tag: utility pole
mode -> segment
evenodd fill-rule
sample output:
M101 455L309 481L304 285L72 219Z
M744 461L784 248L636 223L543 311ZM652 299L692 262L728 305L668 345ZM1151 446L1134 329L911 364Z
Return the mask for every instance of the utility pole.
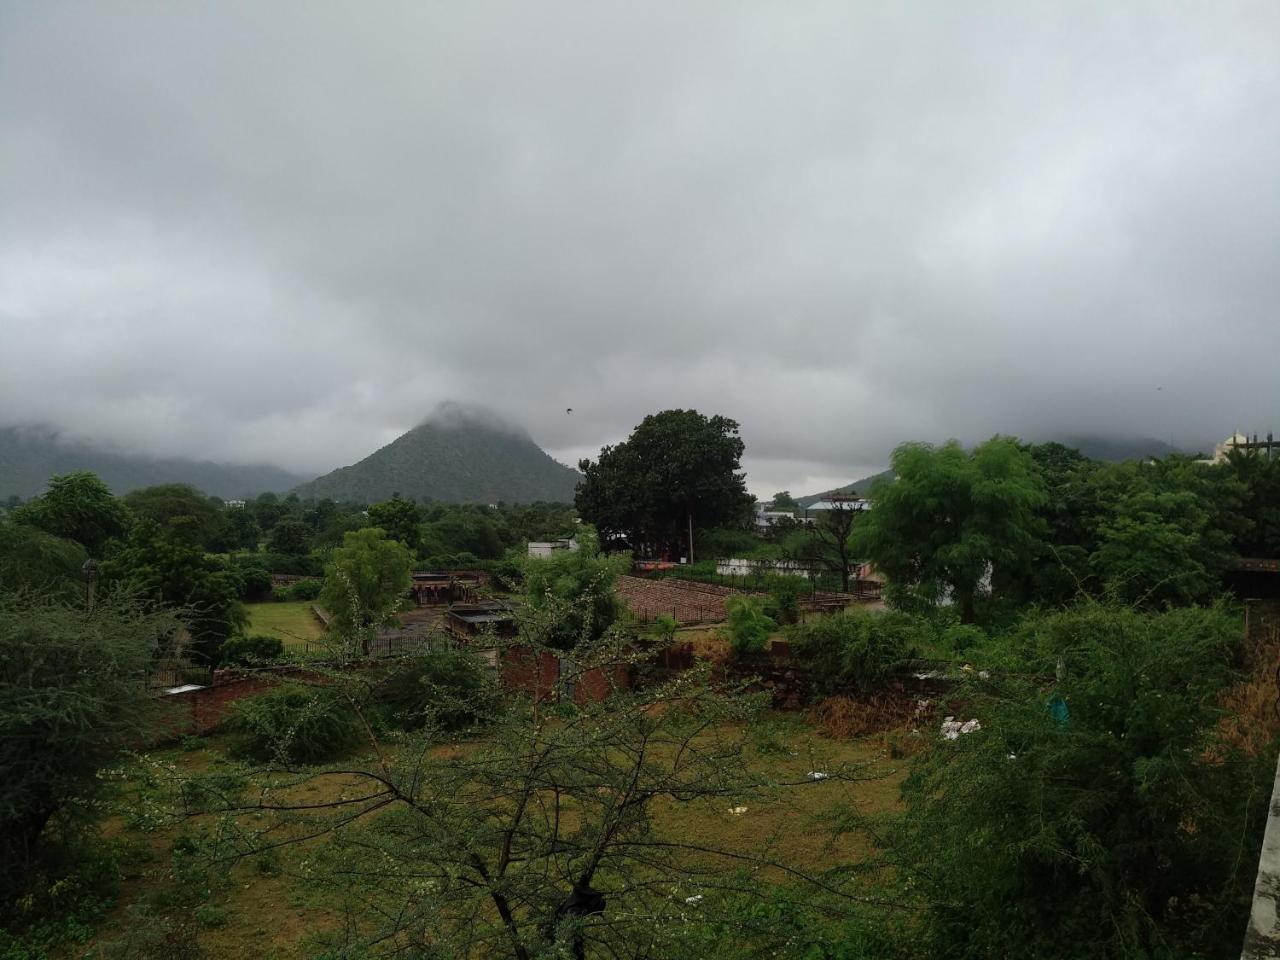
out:
M694 562L694 545L693 534L692 511L691 506L687 508L687 513L689 561L691 566Z

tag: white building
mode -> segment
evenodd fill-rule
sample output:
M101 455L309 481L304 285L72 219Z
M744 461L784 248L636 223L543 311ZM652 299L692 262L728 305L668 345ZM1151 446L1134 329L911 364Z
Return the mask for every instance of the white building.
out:
M580 548L575 538L566 538L550 541L529 541L528 546L528 556L532 557L545 558L552 556L554 552L564 550L575 551Z

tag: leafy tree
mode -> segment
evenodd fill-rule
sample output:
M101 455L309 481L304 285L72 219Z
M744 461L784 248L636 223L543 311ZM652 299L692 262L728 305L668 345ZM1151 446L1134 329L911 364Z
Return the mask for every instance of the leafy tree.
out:
M404 544L389 538L381 528L371 527L347 533L342 547L334 549L331 561L326 566L325 580L320 596L321 603L333 616L335 625L342 636L360 643L362 651L367 654L374 627L394 624L411 585L412 555Z
M300 764L321 763L348 752L362 741L363 725L340 689L291 683L282 685L261 695L234 703L226 725L234 737L233 750L234 755L269 763Z
M798 559L814 561L840 577L841 589L848 593L851 575L857 561L853 539L853 532L856 521L863 512L856 499L832 497L832 509L821 510L813 523L807 527L809 535L798 554Z
M124 497L124 502L135 518L151 520L162 527L174 519L191 518L196 537L202 546L209 546L219 533L222 522L222 503L217 499L208 497L188 484L162 484L132 491Z
M386 711L390 723L403 729L414 730L427 726L444 731L455 732L491 719L499 706L500 693L495 674L488 662L473 649L460 648L427 650L401 663L385 678L376 691L378 701Z
M389 536L403 543L411 550L416 550L420 539L421 512L414 502L395 495L389 500L371 505L368 510L369 523L386 531Z
M405 735L411 748L388 753L365 774L342 772L352 785L337 802L319 806L299 792L299 774L255 773L252 801L230 807L244 828L227 856L244 856L265 845L324 834L330 842L308 854L317 876L351 899L349 914L357 919L335 950L379 955L536 958L708 956L719 939L739 949L713 955L756 955L753 947L782 949L794 931L774 937L774 926L745 908L772 868L802 888L785 899L795 903L822 896L825 909L853 911L860 902L847 873L811 871L805 864L778 860L763 839L725 847L709 839L673 840L658 824L671 806L702 818L728 803L763 804L780 793L812 784L772 784L748 765L749 725L761 702L707 687L704 676L685 676L582 706L565 706L556 721L531 723L527 710L502 710L492 716L484 738L459 749L438 750L448 733L434 722ZM624 664L615 645L577 652L582 669ZM815 758L833 778L852 779L858 772ZM742 911L717 908L721 897L743 903ZM703 903L718 936L698 922ZM303 772L302 777L325 777L324 770Z
M281 520L289 514L289 507L281 501L277 493L267 492L246 503L245 509L250 511L263 531L268 532Z
M765 615L763 598L741 594L731 596L725 601L726 613L726 629L731 649L735 656L741 657L764 652L770 634L778 627L775 621Z
M578 466L584 475L574 501L583 520L595 524L605 539L627 538L636 549L677 552L686 549L693 561L692 529L696 526L704 528L748 523L752 499L746 491L739 463L744 449L736 421L720 416L707 417L694 410L670 410L647 416L624 443L602 448L598 461L582 460Z
M871 508L853 529L853 547L887 577L899 598L932 605L950 596L960 608L962 622L973 623L987 577L995 590L1007 571L1021 569L1034 555L1044 525L1037 512L1046 497L1031 457L1012 440L996 436L967 454L955 440L937 448L926 444L905 444L896 449L891 460L897 480L874 485L870 493Z
M578 531L578 550L555 551L549 558L525 558L523 569L525 604L523 614L529 628L539 630L540 643L561 650L570 650L581 644L592 642L600 638L618 618L621 608L615 592L616 577L630 568L630 558L625 555L606 555L601 553L593 530L585 526Z
M801 508L799 502L791 495L789 491L781 491L773 496L771 503L772 509L776 511L797 511Z
M262 536L262 531L251 512L244 508L233 507L222 510L216 531L208 543L209 547L217 552L232 552L238 550L256 551Z
M123 536L129 525L129 514L124 505L96 475L86 470L52 477L45 493L29 501L13 513L13 520L29 524L55 536L80 543L93 557L103 557L108 540Z
M1225 470L1230 472L1242 489L1240 512L1252 521L1252 527L1237 534L1234 547L1240 555L1250 557L1280 557L1280 459L1261 456L1257 451L1232 450L1228 454Z
M149 734L152 700L145 687L145 676L154 652L178 627L169 613L148 611L132 598L119 594L101 599L91 612L41 596L0 594L0 771L0 860L7 868L0 877L0 911L17 885L33 882L41 870L42 845L52 840L45 827L74 800L89 800L101 783L95 775L119 750L139 744Z
M1252 759L1239 755L1221 737L1219 698L1240 645L1240 621L1215 609L1183 609L1156 616L1092 603L1048 616L1032 617L1018 633L1010 668L996 683L977 681L956 693L968 716L980 718L980 729L949 741L940 739L918 761L903 788L907 806L894 849L925 906L925 952L939 957L1025 956L1046 958L1237 957L1252 888L1262 824L1272 783L1271 753Z
M0 517L0 594L27 591L73 600L83 592L84 586L81 576L82 567L88 556L81 544L54 536L34 527Z
M273 552L290 555L303 555L309 552L312 533L311 528L303 521L289 518L279 521L272 529L268 537L268 547Z
M224 562L205 554L199 543L200 530L193 518L179 517L162 526L151 520L142 520L134 525L125 544L103 564L103 583L112 591L126 590L178 612L189 629L195 654L207 662L215 662L220 644L245 626L247 619L239 598L241 583L235 572Z

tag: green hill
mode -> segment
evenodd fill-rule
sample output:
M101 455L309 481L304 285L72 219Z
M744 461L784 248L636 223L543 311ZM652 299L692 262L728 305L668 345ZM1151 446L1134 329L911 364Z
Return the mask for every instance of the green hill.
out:
M48 428L0 428L0 500L14 494L25 499L40 494L51 476L79 470L93 470L118 496L139 488L165 483L187 483L207 494L227 498L241 498L269 491L283 492L299 482L299 476L270 465L231 465L174 458L153 458L100 449L87 444L67 441Z
M369 503L384 500L397 493L406 498L460 503L533 502L572 502L579 472L559 463L539 448L524 430L504 423L485 411L446 405L428 420L357 463L344 467L297 487L299 495Z

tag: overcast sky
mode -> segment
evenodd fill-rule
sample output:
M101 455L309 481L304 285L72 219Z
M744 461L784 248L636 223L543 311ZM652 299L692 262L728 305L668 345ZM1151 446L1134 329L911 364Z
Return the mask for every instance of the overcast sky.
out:
M647 412L688 405L740 421L752 491L814 490L880 469L900 440L1129 432L1199 445L1241 430L1280 429L1280 3L1249 3L888 3L604 2L96 3L0 2L0 424L35 423L145 451L324 471L366 455L449 399L486 404L524 424L538 442L567 463L624 437Z

